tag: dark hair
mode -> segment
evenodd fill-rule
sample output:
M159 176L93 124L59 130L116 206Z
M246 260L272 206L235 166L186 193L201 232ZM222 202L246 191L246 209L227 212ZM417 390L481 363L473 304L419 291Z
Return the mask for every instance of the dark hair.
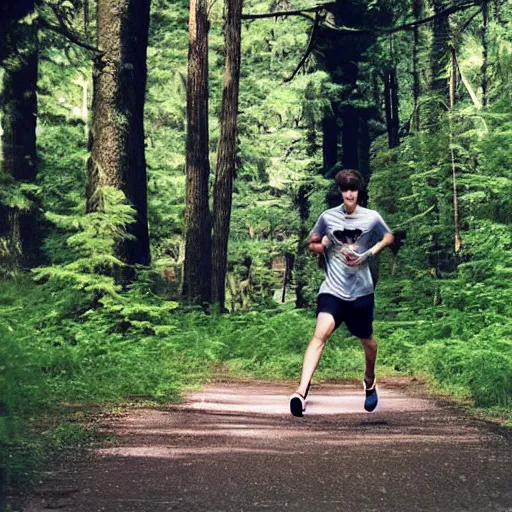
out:
M357 170L347 169L343 169L336 174L334 179L337 187L342 190L356 190L361 191L364 187L364 180L361 174Z

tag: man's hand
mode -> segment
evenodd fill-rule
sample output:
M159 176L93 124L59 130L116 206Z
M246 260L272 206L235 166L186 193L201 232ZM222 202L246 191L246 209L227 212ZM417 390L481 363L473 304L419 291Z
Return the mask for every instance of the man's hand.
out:
M321 245L322 245L324 249L326 249L332 246L333 244L332 240L326 235L324 235L321 241Z
M366 261L373 255L371 250L368 250L361 254L354 251L352 247L346 246L342 251L346 263L351 266L361 265Z

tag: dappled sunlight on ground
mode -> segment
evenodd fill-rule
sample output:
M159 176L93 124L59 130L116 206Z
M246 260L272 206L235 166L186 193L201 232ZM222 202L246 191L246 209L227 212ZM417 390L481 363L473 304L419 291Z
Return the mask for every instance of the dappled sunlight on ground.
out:
M497 428L473 419L454 407L403 393L411 387L387 381L380 389L380 409L371 415L363 411L363 391L357 384L343 385L323 384L312 387L306 415L302 418L293 418L288 411L288 396L294 385L278 383L245 382L210 385L197 392L187 394L183 404L153 409L134 409L109 420L101 427L104 433L115 434L115 441L96 450L93 460L71 466L52 482L46 484L45 490L24 512L42 512L57 507L63 512L166 512L170 510L216 512L243 511L394 512L403 510L480 512L512 510L512 492L508 467L512 464L511 435ZM75 490L63 494L58 492L64 485Z
M188 407L199 410L282 415L289 414L288 396L293 390L292 386L283 393L282 388L270 388L262 385L261 388L254 388L253 393L249 394L242 389L238 394L229 388L224 388L220 386L208 387L199 392L188 394ZM308 397L307 410L307 415L360 414L363 410L364 394L362 387L323 385L312 389ZM401 411L424 410L432 408L433 403L423 399L413 400L401 393L380 387L379 392L380 401L377 412L382 411Z

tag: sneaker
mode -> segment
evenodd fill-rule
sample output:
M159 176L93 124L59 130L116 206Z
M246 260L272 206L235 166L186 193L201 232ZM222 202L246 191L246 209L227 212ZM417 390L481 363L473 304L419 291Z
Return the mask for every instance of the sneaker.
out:
M372 385L368 386L365 380L363 378L363 385L365 392L366 398L365 396L364 409L368 412L373 412L377 406L378 402L378 398L376 384L376 379L374 379Z
M306 408L306 402L305 397L300 394L296 392L296 393L292 394L289 401L290 405L290 411L292 415L298 417L302 417L304 412Z

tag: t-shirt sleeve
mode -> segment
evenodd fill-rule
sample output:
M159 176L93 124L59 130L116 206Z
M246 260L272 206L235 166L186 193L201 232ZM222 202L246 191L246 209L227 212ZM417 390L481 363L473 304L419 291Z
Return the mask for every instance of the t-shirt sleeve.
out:
M391 230L382 217L378 212L376 216L375 222L372 228L373 236L380 241L386 233L391 233L392 231Z
M327 229L327 224L325 221L324 215L322 213L313 227L309 234L310 237L314 234L318 235L323 237L326 233Z

